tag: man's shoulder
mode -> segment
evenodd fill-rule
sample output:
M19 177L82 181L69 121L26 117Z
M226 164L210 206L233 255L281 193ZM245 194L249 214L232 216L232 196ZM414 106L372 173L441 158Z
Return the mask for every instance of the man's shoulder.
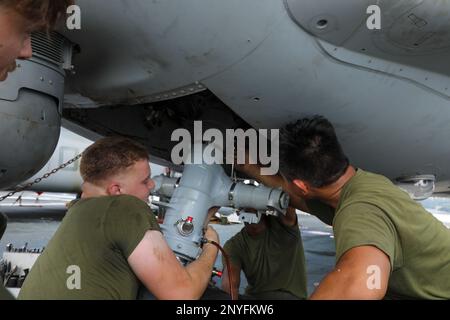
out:
M336 212L334 223L341 220L347 219L351 219L359 214L361 217L368 217L368 215L372 215L378 217L387 218L386 212L381 208L373 203L362 201L355 201L339 208Z
M336 211L340 211L342 208L355 203L364 203L374 205L386 211L389 204L393 205L394 204L401 203L405 205L409 205L414 202L408 194L408 193L397 186L389 179L382 175L365 171L359 169L353 178L348 181L342 190L339 204Z
M138 198L134 196L130 195L115 195L113 196L104 196L85 198L72 201L69 208L72 208L76 206L87 206L85 205L94 206L110 206L133 205L140 206L144 207L147 206L145 202Z
M146 217L153 212L152 211L148 204L140 199L130 195L119 195L115 196L105 196L86 198L78 200L77 202L70 206L67 216L69 218L74 219L86 218L86 216L92 217L97 216L97 217L102 216L105 221L109 221L110 219L117 220L129 219L132 216L141 217Z
M245 227L244 227L224 243L224 248L233 248L237 246L242 245L244 242L244 237Z
M342 190L339 203L336 212L350 204L356 202L361 202L369 204L379 205L380 201L385 201L392 199L405 198L406 193L396 186L385 176L359 169L356 173L344 186Z
M123 205L121 204L133 205L143 207L148 207L148 205L142 200L134 196L125 194L124 195L110 196L110 201L115 205Z
M121 220L126 219L145 219L149 216L154 215L149 205L140 199L133 196L127 195L117 195L119 196L114 196L109 199L110 202L106 209L107 213L107 217L112 218L116 218Z
M387 177L383 175L376 173L371 172L358 169L356 173L346 184L343 191L344 193L348 193L345 191L351 191L351 194L358 192L369 192L370 194L374 194L383 195L383 191L388 192L395 194L400 193L401 190Z
M350 184L351 182L370 181L377 181L385 183L391 183L391 182L388 178L383 175L358 168L357 167L355 175L349 180Z

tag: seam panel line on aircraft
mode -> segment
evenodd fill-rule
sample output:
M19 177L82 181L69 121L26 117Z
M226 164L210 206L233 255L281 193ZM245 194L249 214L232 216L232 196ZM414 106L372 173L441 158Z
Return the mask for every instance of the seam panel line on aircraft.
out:
M322 51L323 55L331 60L340 64L353 67L357 69L383 75L389 77L408 82L423 90L428 91L437 95L445 99L450 101L450 97L444 94L437 90L427 86L419 82L412 79L385 72L380 70L373 69L366 66L354 64L338 58L332 55L325 49L321 43L321 40L313 36L315 42L318 48ZM344 49L347 50L349 49Z

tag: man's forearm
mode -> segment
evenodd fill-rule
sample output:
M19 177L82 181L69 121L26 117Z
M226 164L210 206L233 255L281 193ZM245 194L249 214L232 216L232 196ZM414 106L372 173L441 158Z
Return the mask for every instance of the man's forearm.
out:
M355 276L350 273L341 274L342 271L338 269L331 272L325 277L310 297L311 300L362 300L369 299L374 300L383 298L385 293L382 289L374 290L369 289L366 284L367 278Z
M334 279L339 276L335 273L338 271L332 271L322 280L320 284L315 290L309 299L314 300L327 300L340 299L344 299L343 294L340 289L337 285L333 285Z
M214 264L217 257L218 252L218 248L211 244L205 244L203 247L203 251L197 260L189 264L186 268L186 270L189 274L191 278L193 285L195 289L195 294L199 299L203 293L208 285Z

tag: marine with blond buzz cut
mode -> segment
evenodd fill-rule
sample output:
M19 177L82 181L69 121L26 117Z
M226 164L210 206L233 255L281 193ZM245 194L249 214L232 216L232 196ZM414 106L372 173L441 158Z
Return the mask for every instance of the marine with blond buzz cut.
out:
M218 252L214 245L207 243L198 259L184 268L168 245L152 212L147 203L150 192L154 187L149 164L149 158L147 149L135 141L121 137L108 137L98 141L86 149L83 153L80 165L80 171L84 182L82 188L82 198L71 205L64 219L53 237L32 268L20 292L19 299L136 299L142 283L156 299L199 299L207 288ZM205 233L205 238L219 243L217 234L210 226ZM216 207L209 210L210 215L215 213ZM75 270L73 274L68 274L67 270Z

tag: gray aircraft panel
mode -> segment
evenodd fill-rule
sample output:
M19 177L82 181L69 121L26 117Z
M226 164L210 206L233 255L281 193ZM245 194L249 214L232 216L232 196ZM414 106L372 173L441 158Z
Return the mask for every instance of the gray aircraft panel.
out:
M196 92L208 89L245 121L257 128L277 128L289 121L307 114L323 114L334 123L346 150L356 165L396 178L403 175L432 174L440 181L450 180L449 156L450 116L448 89L450 71L447 62L447 21L443 16L450 8L445 1L377 1L383 10L382 20L389 27L378 33L368 31L365 26L367 0L345 10L351 1L239 0L203 0L130 1L82 0L77 2L82 10L82 29L63 33L73 42L80 46L80 53L74 56L75 74L67 75L66 108L92 108L98 106L130 105L137 108L160 97L165 100L185 95L191 88ZM114 118L115 124L127 122L127 134L132 136L147 128L141 124L133 125L130 114L129 119ZM424 41L414 48L409 47L413 38L434 31L438 32L430 43ZM312 30L318 18L329 19L329 29ZM112 120L102 119L103 127ZM88 118L94 124L96 119Z
M185 86L229 67L254 50L264 39L277 21L272 11L279 4L270 0L248 1L233 0L225 1L204 1L200 0L180 1L162 1L150 2L146 0L120 1L94 1L83 0L76 2L81 8L83 22L81 30L66 31L65 35L82 48L81 53L73 57L76 73L67 80L70 88L98 102L120 102L131 104L151 94Z
M387 174L390 178L419 173L435 173L439 179L448 179L450 175L447 163L450 153L448 138L450 131L448 124L450 119L449 101L441 96L415 83L386 74L375 72L336 61L321 51L314 38L307 34L298 31L298 26L288 19L284 20L273 33L252 55L219 75L203 80L203 83L215 93L237 113L257 128L278 127L287 122L306 114L322 114L328 117L335 125L346 150L354 163L368 169ZM239 80L239 85L234 84Z

